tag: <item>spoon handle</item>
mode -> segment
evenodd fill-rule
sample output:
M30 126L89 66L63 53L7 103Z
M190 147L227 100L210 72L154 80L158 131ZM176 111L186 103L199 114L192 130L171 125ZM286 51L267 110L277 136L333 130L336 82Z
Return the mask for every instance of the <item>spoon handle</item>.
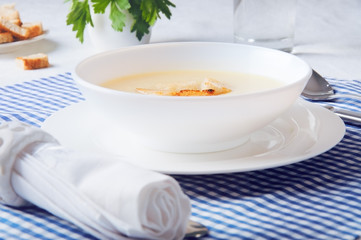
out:
M332 106L328 105L325 106L325 107L333 112L342 118L342 119L354 122L361 123L361 112L357 112L343 109L336 108Z

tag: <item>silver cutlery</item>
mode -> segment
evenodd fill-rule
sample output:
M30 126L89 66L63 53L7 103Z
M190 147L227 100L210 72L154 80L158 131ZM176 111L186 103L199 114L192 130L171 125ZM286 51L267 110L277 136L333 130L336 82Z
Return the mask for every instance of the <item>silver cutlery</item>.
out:
M323 106L336 114L340 117L345 120L361 123L361 112L358 112L346 110L334 107L329 105L327 105Z
M361 100L361 95L353 94L336 94L332 87L327 81L327 80L314 70L313 69L312 75L305 88L302 93L302 95L310 99L315 100L329 100L337 98L353 98L359 100Z
M203 225L197 222L190 220L189 220L185 237L183 238L186 239L197 239L206 236L208 233L208 229Z
M352 98L354 99L361 100L361 95L351 94L335 94L335 93L331 85L327 82L328 81L315 71L314 69L311 77L302 93L303 96L312 100L329 100L342 97ZM332 111L343 119L346 120L361 123L361 112L352 111L338 108L329 105L325 105L326 108Z

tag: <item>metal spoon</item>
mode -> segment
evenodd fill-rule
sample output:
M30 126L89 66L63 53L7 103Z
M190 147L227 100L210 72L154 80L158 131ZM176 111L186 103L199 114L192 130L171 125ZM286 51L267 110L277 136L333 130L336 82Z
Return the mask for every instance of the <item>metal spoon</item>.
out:
M336 98L345 97L361 100L361 95L345 94L336 94L331 86L328 81L315 71L314 69L311 77L302 93L304 97L314 100L328 100ZM358 112L341 109L329 105L325 105L326 108L332 111L343 119L349 121L358 122L356 123L361 123L361 112Z
M185 237L183 238L186 239L197 239L207 235L208 233L208 229L203 225L197 222L190 220L189 220Z
M361 95L351 94L336 94L331 86L328 82L326 82L328 81L315 71L313 69L312 75L302 93L302 95L310 99L315 100L329 100L342 97L345 98L353 98L359 100L361 100Z

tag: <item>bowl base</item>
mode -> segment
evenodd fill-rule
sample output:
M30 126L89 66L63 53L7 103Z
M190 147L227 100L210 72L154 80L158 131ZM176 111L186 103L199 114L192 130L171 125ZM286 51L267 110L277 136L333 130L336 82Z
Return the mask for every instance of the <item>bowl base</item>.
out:
M141 146L149 149L162 152L175 153L193 154L202 153L209 153L223 151L238 147L244 144L249 140L249 135L235 140L229 141L220 142L212 143L198 143L187 141L181 141L177 142L171 141L158 141L153 138L149 139L134 135L131 135L132 143L137 146Z

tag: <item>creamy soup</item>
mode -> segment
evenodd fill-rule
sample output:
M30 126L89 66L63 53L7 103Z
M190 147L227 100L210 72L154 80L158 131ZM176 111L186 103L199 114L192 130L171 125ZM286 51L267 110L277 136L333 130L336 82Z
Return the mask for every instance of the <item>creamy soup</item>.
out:
M235 72L217 71L212 71L190 70L188 71L174 71L154 72L132 75L125 76L110 80L100 85L101 86L121 91L130 92L140 92L136 89L143 89L172 91L176 91L184 89L198 89L202 82L206 79L213 79L223 84L223 86L230 90L226 95L255 92L277 87L282 85L282 82L271 78L251 74L247 74Z

